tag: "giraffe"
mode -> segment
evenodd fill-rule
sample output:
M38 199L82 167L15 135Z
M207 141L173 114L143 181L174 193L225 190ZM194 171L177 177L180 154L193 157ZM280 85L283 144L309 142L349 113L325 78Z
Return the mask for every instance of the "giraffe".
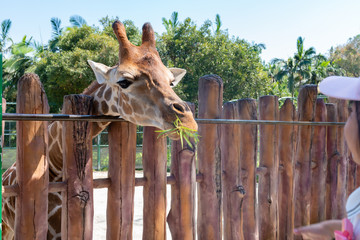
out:
M160 58L156 49L154 32L149 22L144 24L142 30L142 43L139 47L131 44L127 37L124 25L119 21L115 21L112 26L119 43L119 61L116 66L111 67L88 60L90 66L94 72L96 80L82 93L93 97L93 115L102 115L120 116L126 120L138 125L153 126L165 130L173 128L173 123L178 117L184 126L197 130L197 125L187 104L180 99L172 89L183 77L187 71L182 69L165 67ZM63 161L62 150L62 122L56 121L48 125L49 141L49 181L54 182L61 181ZM48 239L56 240L61 238L61 193L50 193L48 211ZM2 207L3 225L3 239L13 239L13 233L15 214L15 197L4 198ZM3 185L11 185L16 183L16 163L3 174ZM93 138L108 126L110 122L92 122ZM176 140L179 136L170 133L169 137Z

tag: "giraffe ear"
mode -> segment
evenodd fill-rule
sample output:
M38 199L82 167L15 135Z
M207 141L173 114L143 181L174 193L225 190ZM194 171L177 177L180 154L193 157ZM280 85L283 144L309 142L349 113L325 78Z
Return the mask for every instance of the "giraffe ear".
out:
M175 79L174 80L171 84L171 87L175 87L180 81L184 76L186 74L186 70L185 69L175 68L169 68L169 69L172 73Z
M108 77L108 73L111 68L103 64L94 62L90 60L88 60L88 62L95 74L97 82L100 84L103 84L106 80L107 82Z

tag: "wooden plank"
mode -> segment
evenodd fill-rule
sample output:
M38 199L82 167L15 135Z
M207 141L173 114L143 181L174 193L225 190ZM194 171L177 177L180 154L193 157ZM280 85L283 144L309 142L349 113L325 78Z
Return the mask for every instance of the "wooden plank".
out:
M240 166L238 176L240 176L240 184L244 187L245 193L244 199L242 203L243 219L244 219L243 224L244 239L256 239L258 235L256 221L257 223L256 210L256 171L258 136L257 125L246 125L239 125L241 139L239 148L240 152L239 162ZM255 99L242 99L237 101L238 113L238 118L244 120L257 120L257 104Z
M166 240L166 174L167 152L166 139L165 137L158 138L159 133L155 132L156 128L152 127L144 127L143 140L143 166L144 176L146 179L143 192L144 202L143 217L144 215L143 226L143 240Z
M67 182L67 190L62 193L62 234L61 238L64 240L83 239L88 240L92 239L93 225L93 192L92 159L92 145L91 122L81 121L67 122L63 121L62 143L63 147L63 181ZM69 95L64 97L64 101L63 110L65 114L90 115L92 107L92 98L85 95Z
M108 175L111 180L111 184L108 189L107 208L107 240L131 240L133 227L134 203L135 181L135 170L136 148L136 125L128 122L115 122L110 124L108 132L109 132L109 166Z
M258 210L260 214L259 217L259 239L276 239L277 237L279 224L278 199L278 168L279 164L277 142L278 130L277 126L266 125L262 125L259 127L260 137L260 147L259 170L260 168L259 177L259 206ZM278 98L275 96L262 96L259 100L259 118L262 120L278 120L279 115Z
M337 150L339 154L339 162L337 176L338 174L337 181L337 193L336 191L337 214L336 218L339 219L346 217L346 208L345 210L347 193L346 191L348 178L347 173L348 164L347 151L346 143L345 142L344 131L343 127L338 127L337 142ZM337 105L338 117L338 122L346 122L348 117L347 105L347 101L338 99L336 101Z
M243 228L243 200L245 193L244 185L242 185L239 173L241 169L240 162L240 126L233 124L221 125L221 144L222 174L223 204L224 226L224 240L235 239L244 239ZM223 105L222 119L238 119L238 111L237 102L228 102Z
M295 202L295 212L294 227L304 226L310 224L310 220L311 178L311 161L310 156L312 145L313 127L309 126L299 126L297 136L297 144L295 158L295 180L294 187ZM317 92L317 85L304 85L300 90L298 100L298 121L314 121L315 104Z
M195 152L195 145L193 139L189 139L192 143L193 147L190 147L185 141L183 149L180 141L172 141L171 148L171 175L175 180L171 187L171 207L167 219L172 237L172 239L183 240L189 240L196 239L195 216L195 201L196 179ZM195 111L195 105L191 103L188 104L194 114Z
M338 131L336 126L328 126L327 129L327 160L328 164L327 167L326 190L326 219L334 219L337 215L336 193L337 185L337 169L339 154L337 151L337 135ZM336 122L338 121L337 113L335 104L331 103L326 103L327 115L327 121Z
M294 168L295 133L295 126L283 125L279 127L279 138L278 142L279 152L279 217L279 239L293 239L294 217L293 190ZM279 121L294 121L296 112L295 107L291 99L286 99L283 105L280 110L279 114Z
M199 173L203 174L203 181L198 184L198 200L197 233L198 239L205 239L210 240L221 239L222 235L222 230L221 201L222 197L221 188L221 170L220 133L217 125L201 124L199 127L199 134L201 137L198 150L198 167ZM222 79L216 75L207 75L199 78L199 108L198 117L206 119L219 119L221 116L223 85Z
M194 214L195 206L195 188L196 178L195 155L194 151L187 148L181 150L181 145L178 141L172 143L172 157L171 174L175 177L176 181L171 187L171 208L167 219L171 233L172 239L185 240L195 239L195 218Z
M47 142L48 144L47 122L32 121L24 122L17 122L17 152L16 169L17 181L19 188L19 193L16 200L15 219L15 239L46 239L48 227L47 223L48 201L48 186L49 182L48 163L48 153ZM48 102L42 85L38 76L34 74L26 74L20 78L18 85L17 104L17 113L26 113L45 114L49 112Z
M311 150L311 173L312 177L311 184L311 197L310 222L311 224L320 222L325 220L325 209L326 203L325 205L326 188L323 187L326 185L327 167L326 140L326 126L314 126L313 140L313 146ZM327 117L326 107L323 99L316 99L315 121L320 122L326 121Z

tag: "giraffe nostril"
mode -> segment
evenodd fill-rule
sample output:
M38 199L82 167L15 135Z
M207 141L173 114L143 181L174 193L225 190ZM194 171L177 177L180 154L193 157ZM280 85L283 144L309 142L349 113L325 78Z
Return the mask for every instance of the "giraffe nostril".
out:
M185 113L185 106L182 105L177 103L173 103L175 104L172 104L172 109L176 112L181 113Z

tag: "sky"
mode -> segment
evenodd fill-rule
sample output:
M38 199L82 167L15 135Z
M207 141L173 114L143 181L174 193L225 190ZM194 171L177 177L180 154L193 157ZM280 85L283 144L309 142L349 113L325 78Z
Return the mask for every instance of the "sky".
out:
M178 11L180 22L189 16L200 27L207 19L214 22L216 14L220 15L222 22L222 29L227 30L230 35L244 39L251 43L264 43L266 48L261 55L262 59L267 62L274 58L286 59L293 56L296 50L296 41L299 36L303 37L305 48L314 47L317 53L327 54L330 48L345 44L350 38L360 34L360 0L238 0L234 1L226 0L183 0L179 1L147 0L124 1L120 0L115 1L111 0L66 0L56 1L34 0L28 1L20 0L10 1L0 0L0 22L9 18L12 22L10 36L15 42L19 42L24 35L31 36L37 41L46 44L51 37L51 29L50 18L56 17L61 19L63 27L70 26L69 18L73 15L79 15L85 19L89 25L100 26L99 20L104 16L117 17L121 20L132 20L140 30L144 22L150 22L157 33L161 33L165 31L162 21L163 17L169 19L173 11Z

